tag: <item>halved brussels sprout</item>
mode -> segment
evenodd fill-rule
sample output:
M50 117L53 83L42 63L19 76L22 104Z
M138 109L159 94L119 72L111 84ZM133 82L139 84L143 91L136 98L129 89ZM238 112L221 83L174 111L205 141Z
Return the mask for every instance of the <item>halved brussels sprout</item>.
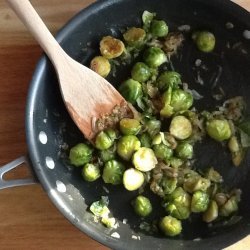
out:
M168 27L165 21L161 20L153 20L151 24L150 31L153 36L158 37L163 37L167 35L168 33Z
M71 164L78 167L78 166L82 166L86 163L87 163L91 160L92 156L93 149L89 146L88 145L83 143L79 143L70 149L69 158Z
M184 159L192 159L193 155L193 145L189 144L191 143L186 142L182 142L178 144L175 150L176 153L179 158Z
M213 51L215 47L216 41L214 34L210 32L206 31L198 31L193 34L192 37L195 42L198 49L203 52L209 52Z
M120 131L125 135L135 135L140 131L141 127L141 126L140 122L136 119L126 118L124 118L120 120L119 125Z
M124 52L125 48L125 47L122 41L111 36L104 36L100 42L100 51L102 55L103 56L108 59L110 59L118 57Z
M238 210L238 200L236 196L231 196L219 209L219 215L224 217L228 217L229 216L233 213L237 212Z
M209 201L210 203L209 196L206 192L201 191L197 191L193 194L191 202L191 211L195 213L204 212L208 209Z
M125 171L125 166L120 162L116 160L111 160L107 162L106 162L104 167L102 177L105 183L107 183L115 185L121 184L123 179L123 175Z
M180 140L184 140L191 136L192 132L192 126L190 121L184 116L178 115L173 118L170 124L170 129L169 127L170 134L174 136L176 138Z
M184 111L189 109L193 104L193 97L190 93L186 92L185 91L180 89L177 89L172 91L172 95L170 104L173 108L174 112Z
M144 182L144 177L143 173L142 173L138 170L133 168L129 168L124 172L123 179L123 183L125 188L130 191L133 191L141 187Z
M86 163L88 164L85 164L82 170L82 175L84 179L85 180L89 182L92 182L96 180L100 177L100 168L96 165L90 163Z
M201 190L199 191L207 191L211 184L210 180L202 177L197 174L198 175L192 175L185 179L183 184L183 188L188 192L191 193Z
M157 86L159 89L164 91L168 89L168 87L170 87L177 88L180 83L181 85L181 76L178 72L172 71L163 71L165 72L161 73L159 77L158 77L156 82Z
M142 86L139 82L132 79L128 79L120 85L119 90L119 91L124 98L129 102L132 104L135 104L137 99L141 97L143 95Z
M132 157L133 153L139 149L141 145L140 141L139 140L136 136L132 135L124 135L126 136L122 136L118 141L117 146L117 152L119 156L123 159L128 161Z
M146 37L146 33L144 29L135 27L131 27L133 28L129 28L123 35L123 37L125 41L128 45L136 47L140 47L144 42Z
M137 80L135 81L141 82L141 83L146 81L150 78L151 74L150 68L144 63L142 62L137 62L133 67L131 71L131 73L132 79Z
M161 118L162 117L168 118L170 117L174 114L174 110L172 106L170 105L172 96L172 87L168 87L167 91L164 92L161 98L162 104L163 104L163 108L160 111Z
M215 140L218 141L222 141L226 140L230 138L232 133L231 130L229 123L226 119L211 119L206 122L206 130L209 136Z
M152 206L150 201L147 197L140 195L135 198L135 199L132 203L134 210L136 214L142 217L145 217L149 215L152 211Z
M156 165L158 162L153 150L149 148L143 147L141 147L134 153L132 161L136 169L141 170L139 171L146 172L152 170Z
M204 212L202 217L205 222L209 223L215 220L216 218L217 220L218 214L218 206L216 202L212 200L211 200L208 207L206 211Z
M95 71L98 74L103 77L105 77L109 74L111 70L111 66L108 59L102 56L96 56L91 60L90 65L91 70Z
M167 61L167 58L165 54L160 48L156 47L150 47L144 52L143 57L144 62L150 67L155 68L157 68L158 67Z
M112 129L107 129L98 133L95 139L95 145L97 149L101 150L105 150L109 148L113 145L116 138L116 132Z
M164 216L166 217L162 218L159 224L159 227L163 233L167 236L175 236L181 233L182 229L182 226L181 221L171 216Z

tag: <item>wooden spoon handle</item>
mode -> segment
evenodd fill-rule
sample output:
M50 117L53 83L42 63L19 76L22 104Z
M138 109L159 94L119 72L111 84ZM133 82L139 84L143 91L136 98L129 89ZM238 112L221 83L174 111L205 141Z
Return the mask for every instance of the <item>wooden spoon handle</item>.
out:
M48 29L35 10L31 4L28 0L6 0L11 7L12 8L23 23L28 29L43 49L57 69L58 63L60 66L60 64L59 60L63 57L61 56L66 56L66 54L55 39Z

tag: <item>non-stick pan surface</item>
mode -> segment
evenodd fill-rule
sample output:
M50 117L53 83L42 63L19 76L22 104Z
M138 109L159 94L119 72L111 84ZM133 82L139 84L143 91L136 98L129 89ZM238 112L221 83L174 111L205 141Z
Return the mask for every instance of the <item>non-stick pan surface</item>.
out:
M137 193L125 191L122 187L104 185L102 181L91 183L84 182L80 176L79 171L69 166L65 157L65 149L67 145L71 146L82 141L83 137L70 118L62 102L55 72L47 57L43 57L38 64L30 86L27 105L26 124L27 139L31 161L34 169L42 185L52 201L65 216L78 228L103 244L115 249L220 249L231 244L250 233L250 175L248 170L250 166L250 158L248 154L243 164L238 169L232 166L229 155L220 146L216 146L208 140L205 145L197 147L196 152L198 160L202 166L213 166L223 173L226 184L242 188L243 194L239 215L243 217L238 223L216 228L210 228L198 223L185 225L183 234L177 238L165 238L160 235L152 236L141 232L138 228L140 221L133 213L129 205L130 201ZM208 110L221 103L212 99L212 85L217 84L225 91L225 98L241 95L246 99L250 109L250 41L247 35L250 29L250 17L249 13L227 0L212 0L208 1L196 0L102 0L82 11L63 28L57 36L58 40L69 55L80 62L87 64L92 56L97 53L99 39L105 35L113 35L119 37L122 31L127 27L140 25L141 15L144 10L156 12L159 18L166 20L171 31L183 25L189 25L192 30L201 29L211 30L217 38L216 50L210 54L202 54L198 52L191 42L190 34L186 34L186 40L180 53L173 61L176 70L182 74L184 81L190 83L190 88L196 89L204 98L196 103L199 108ZM119 221L119 228L110 230L94 222L92 215L86 210L93 201L99 200L102 195L109 196L111 212ZM126 72L127 68L118 73L115 79L109 79L115 86L127 77ZM198 73L194 63L199 58L206 66L207 70ZM152 197L155 201L154 205L156 213L161 216L162 210L158 206L157 197ZM201 74L204 81L204 85L197 84L197 74Z

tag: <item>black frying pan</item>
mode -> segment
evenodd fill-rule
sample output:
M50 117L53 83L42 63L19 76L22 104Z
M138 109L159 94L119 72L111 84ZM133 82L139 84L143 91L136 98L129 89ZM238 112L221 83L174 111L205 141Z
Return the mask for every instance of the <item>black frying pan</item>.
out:
M157 235L148 235L140 231L138 227L140 221L134 214L129 205L130 201L137 193L125 191L123 187L105 186L109 190L110 208L113 214L119 221L119 228L112 230L108 229L101 225L94 222L92 216L87 210L91 203L99 199L101 195L107 195L103 182L87 183L83 181L78 171L66 164L64 147L66 142L70 147L81 141L83 137L70 118L62 102L55 72L49 60L44 56L38 63L30 86L27 103L26 118L26 129L29 154L34 171L40 182L57 208L78 228L96 240L114 249L221 249L239 240L250 233L250 185L250 155L248 154L242 166L238 168L232 166L229 155L225 153L217 154L221 148L217 148L209 141L196 149L196 154L202 166L216 166L225 178L226 185L242 188L243 194L239 214L242 218L239 222L224 226L220 225L212 229L200 223L186 224L182 235L172 239ZM67 24L56 37L68 54L78 61L86 64L98 52L98 43L102 36L110 34L119 37L121 30L127 27L140 25L141 15L144 10L158 13L159 18L166 20L171 30L175 30L182 25L190 25L192 29L207 29L212 31L217 39L217 47L213 54L202 54L197 51L188 35L181 51L181 56L175 57L173 62L176 70L182 74L184 81L189 82L190 86L206 97L195 104L201 109L210 109L221 103L212 98L211 89L215 79L219 76L218 83L224 90L227 98L241 94L247 101L248 108L250 108L250 79L249 75L250 63L250 41L243 37L243 32L250 29L250 14L241 8L227 0L101 0L82 11ZM201 59L207 66L208 70L203 73L204 87L196 83L197 71L193 69L196 59ZM109 79L115 86L127 77L126 72L124 68L115 79ZM232 23L235 28L229 29L225 27L228 22ZM159 215L162 211L156 206L155 212ZM114 232L118 233L120 238L111 237ZM122 223L124 219L128 220L127 224Z

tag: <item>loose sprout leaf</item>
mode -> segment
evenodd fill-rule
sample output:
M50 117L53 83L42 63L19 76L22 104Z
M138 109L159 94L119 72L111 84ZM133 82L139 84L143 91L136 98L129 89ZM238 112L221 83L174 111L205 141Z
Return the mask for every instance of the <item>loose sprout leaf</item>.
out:
M144 30L148 31L150 27L152 21L156 15L156 13L152 13L146 10L145 10L142 15L142 19L143 25Z
M100 217L106 217L108 216L110 212L107 206L108 206L108 197L103 196L102 195L101 200L97 201L92 203L90 207L90 210L95 216Z
M247 148L250 147L250 135L249 135L242 130L240 130L240 134L241 144L243 148Z

